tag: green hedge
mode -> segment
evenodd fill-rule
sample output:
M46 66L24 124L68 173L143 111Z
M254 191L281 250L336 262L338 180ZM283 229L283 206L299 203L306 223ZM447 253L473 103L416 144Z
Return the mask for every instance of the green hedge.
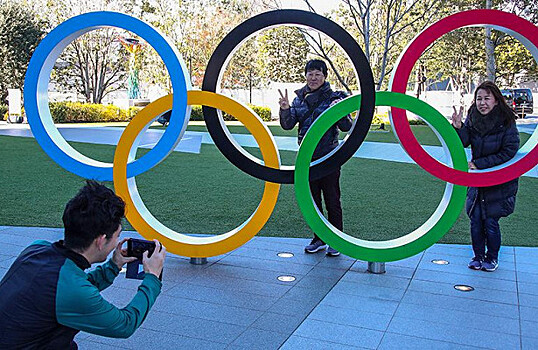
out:
M8 110L8 105L0 104L0 119L3 120L7 120Z
M54 123L72 123L95 122L111 122L130 121L140 109L139 107L131 107L126 110L113 105L107 105L72 102L50 102L49 107Z
M271 112L270 108L266 107L257 106L249 104L248 103L248 107L252 109L256 113L258 114L263 121L271 121ZM203 121L203 116L202 108L200 105L192 106L190 121ZM223 113L223 117L225 121L233 121L237 119L227 113Z
M95 122L111 122L130 121L137 113L142 108L138 107L131 107L127 110L111 105L92 104L75 102L51 102L49 106L54 123L72 123ZM267 107L248 105L255 112L265 121L271 121L271 110ZM202 107L198 105L192 107L191 120L203 121ZM224 120L237 120L233 117L225 113Z

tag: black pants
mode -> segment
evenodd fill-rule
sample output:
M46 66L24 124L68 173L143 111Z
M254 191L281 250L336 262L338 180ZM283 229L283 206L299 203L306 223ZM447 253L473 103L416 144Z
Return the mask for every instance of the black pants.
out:
M475 257L483 260L485 258L491 260L497 260L499 251L501 246L501 233L499 223L499 218L482 217L482 208L479 202L474 207L470 217L470 227L473 249ZM484 251L487 245L487 253Z
M316 180L310 182L310 187L313 198L319 210L323 213L322 200L322 193L325 204L325 208L328 214L328 221L334 226L341 231L343 231L343 226L342 209L340 199L341 194L339 182L340 174L340 168L338 170L320 179ZM320 239L315 234L314 233L314 238Z

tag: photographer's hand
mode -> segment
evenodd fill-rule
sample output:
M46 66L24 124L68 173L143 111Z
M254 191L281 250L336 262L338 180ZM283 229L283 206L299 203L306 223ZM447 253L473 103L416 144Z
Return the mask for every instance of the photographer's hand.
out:
M162 271L166 254L166 248L157 240L152 240L155 242L156 246L155 250L152 255L148 259L148 251L143 252L143 262L144 272L153 274L157 277L159 277Z
M125 264L136 260L136 258L134 257L128 257L127 254L127 250L122 248L123 244L130 238L123 238L118 244L114 251L112 258L112 262L121 270L122 268Z

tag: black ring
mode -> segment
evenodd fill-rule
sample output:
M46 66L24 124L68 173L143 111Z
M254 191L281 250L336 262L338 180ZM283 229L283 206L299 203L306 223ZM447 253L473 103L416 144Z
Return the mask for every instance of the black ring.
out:
M313 180L326 176L341 166L352 157L364 140L369 130L373 116L375 101L375 92L373 78L370 65L364 53L358 44L349 33L333 21L314 13L300 10L277 10L260 14L245 21L231 31L220 43L210 58L203 80L202 90L216 92L219 76L230 55L242 41L258 31L271 26L286 24L293 24L310 27L324 33L338 43L347 54L359 76L362 100L359 112L348 138L331 156L320 162L311 166L310 177ZM275 183L290 184L294 182L294 170L275 169L267 167L251 159L234 145L221 123L215 108L203 106L203 112L208 131L217 147L229 161L243 171L256 178Z

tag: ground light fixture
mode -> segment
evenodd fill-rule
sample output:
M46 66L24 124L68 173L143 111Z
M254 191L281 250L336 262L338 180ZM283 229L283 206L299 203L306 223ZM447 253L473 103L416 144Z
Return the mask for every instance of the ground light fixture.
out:
M284 282L292 282L296 280L296 278L295 276L287 275L282 275L277 277L278 280Z
M462 292L469 292L474 291L474 287L467 285L457 284L459 285L454 285L454 289L455 289Z
M448 265L449 263L449 261L442 259L435 259L431 260L431 262L437 265Z
M291 258L295 255L293 253L289 252L280 252L276 255L282 258Z

